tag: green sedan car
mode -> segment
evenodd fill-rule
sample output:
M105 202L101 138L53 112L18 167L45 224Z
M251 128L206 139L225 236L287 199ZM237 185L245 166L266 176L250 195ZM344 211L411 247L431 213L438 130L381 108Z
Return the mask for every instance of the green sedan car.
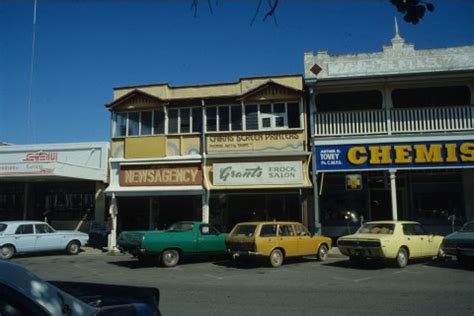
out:
M118 240L118 248L135 256L140 260L157 258L166 267L175 267L183 256L196 255L217 255L226 253L225 240L226 234L222 234L215 228L207 223L199 222L184 221L175 223L165 230L161 231L125 231L120 234Z
M442 245L443 252L447 255L453 255L457 257L458 262L462 265L467 265L474 262L474 221L465 224L460 230L449 235L444 238Z

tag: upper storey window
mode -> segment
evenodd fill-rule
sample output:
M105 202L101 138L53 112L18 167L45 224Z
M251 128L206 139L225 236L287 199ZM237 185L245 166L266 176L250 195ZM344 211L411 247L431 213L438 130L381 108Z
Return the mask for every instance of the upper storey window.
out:
M301 117L302 110L300 103L270 103L266 104L258 104L242 106L241 105L221 106L212 106L206 108L206 132L212 132L243 131L273 130L296 128L302 128Z
M133 112L114 113L114 137L141 136L171 134L179 134L200 133L202 126L202 119L201 108L197 107L191 108L176 108L168 109L166 114L164 110Z

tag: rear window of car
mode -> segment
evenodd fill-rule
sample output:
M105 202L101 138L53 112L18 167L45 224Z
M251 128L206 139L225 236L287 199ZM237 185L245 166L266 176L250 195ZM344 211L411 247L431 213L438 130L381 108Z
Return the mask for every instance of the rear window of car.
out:
M5 231L7 227L7 224L0 223L0 233Z
M395 226L394 224L380 223L366 223L356 232L363 234L393 234Z
M182 232L189 231L193 230L194 224L192 223L175 223L168 228L168 231L175 232Z
M242 236L253 237L256 229L256 225L238 225L232 234L234 236Z
M474 222L469 223L465 224L463 228L460 230L463 232L474 232ZM0 230L1 232L1 227Z

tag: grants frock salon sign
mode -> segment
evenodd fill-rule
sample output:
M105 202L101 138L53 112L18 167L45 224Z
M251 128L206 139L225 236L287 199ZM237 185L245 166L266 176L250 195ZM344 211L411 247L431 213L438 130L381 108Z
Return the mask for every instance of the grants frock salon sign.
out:
M260 162L238 163L217 163L213 164L213 184L216 185L262 185L297 184L302 184L303 182L302 161L277 161L275 162Z

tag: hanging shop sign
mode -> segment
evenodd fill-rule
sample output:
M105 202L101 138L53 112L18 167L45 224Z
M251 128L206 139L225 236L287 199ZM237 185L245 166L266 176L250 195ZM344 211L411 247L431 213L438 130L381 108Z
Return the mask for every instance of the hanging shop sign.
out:
M349 174L345 176L346 187L346 191L358 191L362 190L363 187L362 182L362 178L361 174Z
M302 161L273 161L271 162L259 162L237 163L213 163L213 183L215 186L224 185L264 185L299 184L303 184L304 180L303 176Z
M152 165L148 166L122 166L120 170L120 186L168 186L191 185L202 185L202 172L200 166L189 166Z
M408 169L431 168L451 168L474 167L474 141L443 141L439 142L414 142L392 143L339 145L323 145L315 147L315 155L317 162L317 172L328 171L361 170L380 169Z
M243 133L231 133L224 135L210 135L206 138L208 153L224 152L252 152L257 151L261 152L276 151L304 151L304 132L298 130L298 131L273 132Z

